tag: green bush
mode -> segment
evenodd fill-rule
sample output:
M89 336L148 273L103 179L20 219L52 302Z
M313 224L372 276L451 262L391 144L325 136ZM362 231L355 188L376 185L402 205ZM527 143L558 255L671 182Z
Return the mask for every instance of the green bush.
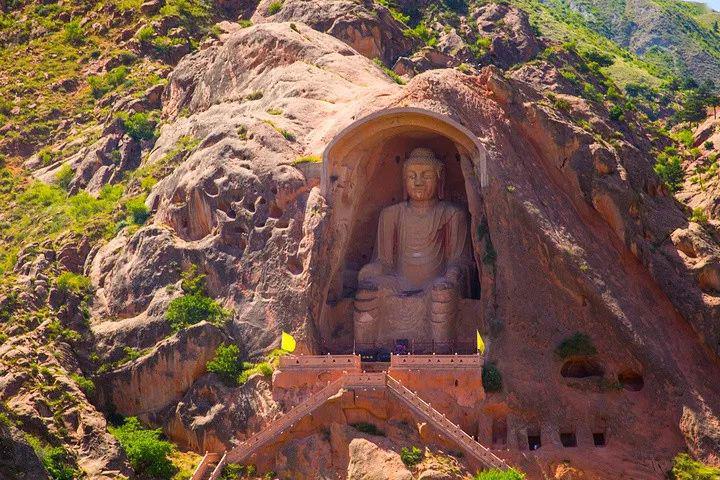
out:
M222 324L228 317L230 313L224 309L216 302L206 295L204 284L205 275L197 274L197 266L193 265L183 273L181 285L184 295L171 301L166 312L165 316L174 331L178 331L190 325L206 320L217 325Z
M77 374L71 374L71 378L78 386L87 396L92 396L95 391L95 386L94 382L90 379L81 375Z
M714 148L714 142L710 141L705 141L703 145L706 150L713 150Z
M698 207L693 209L689 218L690 221L701 224L705 224L709 221L706 213L702 208Z
M160 15L165 16L173 16L180 17L187 24L196 24L200 21L207 20L211 14L211 3L205 0L167 0L164 5L160 10Z
M145 25L138 30L136 34L136 38L142 43L146 43L151 41L153 37L155 37L156 33L154 29L151 25Z
M619 121L624 119L624 109L620 106L616 104L610 107L609 112L609 118L614 121Z
M185 295L171 301L165 315L171 326L174 331L178 331L189 326L205 320L215 324L220 324L227 318L227 314L221 306L211 298L203 295Z
M56 285L61 291L84 295L88 293L92 284L88 277L70 272L64 272L58 276L56 280Z
M437 44L438 40L434 32L430 29L422 22L417 24L414 28L410 29L410 28L403 30L403 35L407 37L415 39L423 43L428 46L433 46Z
M559 358L563 359L574 356L591 356L597 354L597 350L593 344L589 336L576 331L572 336L571 336L564 339L555 349L555 353Z
M681 187L684 180L684 171L682 167L682 161L675 148L671 147L667 147L663 152L659 154L654 167L655 172L664 182L671 192L677 192Z
M240 351L238 346L234 344L227 345L224 343L217 347L214 358L206 363L207 371L218 374L223 380L229 384L236 384L239 376L242 372L243 368L243 364L240 358Z
M406 466L411 467L421 462L424 456L424 451L415 446L411 446L410 448L404 446L401 450L400 455L402 461Z
M55 180L59 187L63 189L63 190L67 190L69 185L73 178L75 173L71 166L65 163L57 172L55 175Z
M500 392L502 389L502 377L500 371L494 363L488 363L483 365L482 372L482 378L483 386L486 392Z
M100 98L109 92L122 85L130 82L126 79L129 73L128 67L120 65L103 75L90 75L88 78L88 82L91 88L91 93L94 98Z
M137 225L141 225L146 222L150 215L149 210L145 204L145 195L137 197L131 199L126 202L125 207L130 221Z
M147 429L134 417L127 417L122 425L108 429L117 439L123 448L133 469L137 475L157 479L170 479L176 470L168 456L173 450L172 444L161 439L161 429Z
M674 139L683 145L688 148L692 147L694 142L694 138L693 131L689 129L680 130L673 135Z
M359 422L350 425L360 432L376 436L385 436L385 433L381 430L375 425L371 423L365 422Z
M687 453L680 453L674 458L673 467L668 475L671 480L716 480L720 479L720 469L706 465L700 462L693 460Z
M378 67L396 83L402 85L406 82L395 72L391 69L384 65L384 64L378 57L373 60Z
M508 470L493 469L480 472L475 475L474 480L521 480L525 479L525 474L512 468Z
M281 10L283 6L283 2L279 0L275 0L269 4L267 11L268 15L273 15L277 13Z
M122 122L125 130L128 135L136 141L145 140L154 140L156 133L156 122L150 118L148 114L144 112L136 112L129 115L123 112L117 115Z
M85 40L85 33L83 29L80 24L80 20L73 20L64 25L63 31L63 39L65 42L76 46L82 44Z
M72 458L62 446L55 447L43 444L38 438L28 435L26 438L40 460L43 466L52 480L74 480L80 476L81 472L74 468L74 462Z
M247 472L247 468L243 465L239 464L229 463L224 466L221 476L220 475L219 480L237 480L243 478Z
M271 365L267 362L262 362L255 364L247 362L244 362L242 366L243 366L243 370L237 378L237 384L242 385L247 382L249 378L257 373L259 373L267 377L272 375L273 369Z

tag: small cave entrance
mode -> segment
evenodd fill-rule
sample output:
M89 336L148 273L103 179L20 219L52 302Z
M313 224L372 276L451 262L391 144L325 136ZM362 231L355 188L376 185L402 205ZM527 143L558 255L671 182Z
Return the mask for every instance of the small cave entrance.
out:
M533 451L538 449L542 446L541 439L541 435L539 426L535 425L531 425L527 430L528 450Z
M604 369L599 363L594 360L582 358L583 359L572 359L565 362L561 368L561 376L565 378L577 378L600 377L604 376Z
M603 431L599 432L595 432L591 435L593 435L593 442L596 447L604 447L606 444L606 440L605 433L606 432Z
M618 381L622 387L626 390L631 391L640 391L644 386L644 381L643 376L639 373L632 370L624 370L618 374Z
M568 448L577 447L577 441L576 434L574 430L560 430L560 440L563 447Z

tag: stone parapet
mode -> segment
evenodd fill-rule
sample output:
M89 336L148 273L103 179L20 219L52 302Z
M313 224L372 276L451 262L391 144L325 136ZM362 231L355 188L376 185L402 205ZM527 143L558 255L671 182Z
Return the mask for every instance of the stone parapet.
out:
M359 355L286 355L279 358L279 369L284 371L302 369L332 370L361 371L361 360Z
M390 369L458 369L481 369L484 362L483 356L475 355L391 355Z

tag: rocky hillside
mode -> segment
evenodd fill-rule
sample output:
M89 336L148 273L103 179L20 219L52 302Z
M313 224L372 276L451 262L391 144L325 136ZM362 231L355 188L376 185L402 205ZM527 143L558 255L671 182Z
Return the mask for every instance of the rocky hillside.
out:
M685 450L704 463L720 465L720 393L709 379L717 376L720 339L720 235L717 230L715 185L717 150L712 121L694 134L684 124L670 129L697 87L672 81L682 70L661 67L657 58L672 57L695 73L694 57L714 58L714 36L655 39L616 36L628 14L602 18L608 6L530 2L295 0L274 1L130 0L41 2L0 0L0 365L0 478L188 478L200 451L223 451L288 408L272 394L271 378L280 331L294 332L301 352L323 353L329 342L347 342L348 329L327 319L349 299L344 244L367 233L349 221L360 199L371 197L383 171L364 183L350 166L338 166L335 190L320 189L323 151L347 125L383 109L411 107L446 117L467 129L486 152L487 164L467 163L467 199L482 290L477 328L488 334L489 354L506 379L503 387L488 397L484 412L526 435L536 429L601 428L616 435L603 460L563 449L531 458L515 450L502 454L534 478L610 478L619 471L635 478L659 478ZM421 428L391 423L383 439L334 422L328 430L295 440L268 454L281 478L385 478L379 464L393 465L398 478L469 478L468 465L442 445L430 445L425 460L410 467L400 452L422 441ZM592 339L594 354L557 358L555 348L578 331ZM574 380L558 373L568 361L600 365L600 373ZM694 9L688 18L702 26L712 19ZM329 468L310 452L324 452L333 459ZM647 424L664 425L662 436L647 430ZM660 54L647 47L654 44L668 46ZM138 452L156 452L153 463Z

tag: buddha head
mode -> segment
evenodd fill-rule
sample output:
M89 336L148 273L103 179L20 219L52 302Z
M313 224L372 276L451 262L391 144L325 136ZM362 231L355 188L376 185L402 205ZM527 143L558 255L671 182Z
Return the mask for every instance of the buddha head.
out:
M404 198L419 201L426 201L435 198L443 199L444 195L444 164L437 158L432 150L428 148L416 148L411 151L409 156L403 166L403 182Z

